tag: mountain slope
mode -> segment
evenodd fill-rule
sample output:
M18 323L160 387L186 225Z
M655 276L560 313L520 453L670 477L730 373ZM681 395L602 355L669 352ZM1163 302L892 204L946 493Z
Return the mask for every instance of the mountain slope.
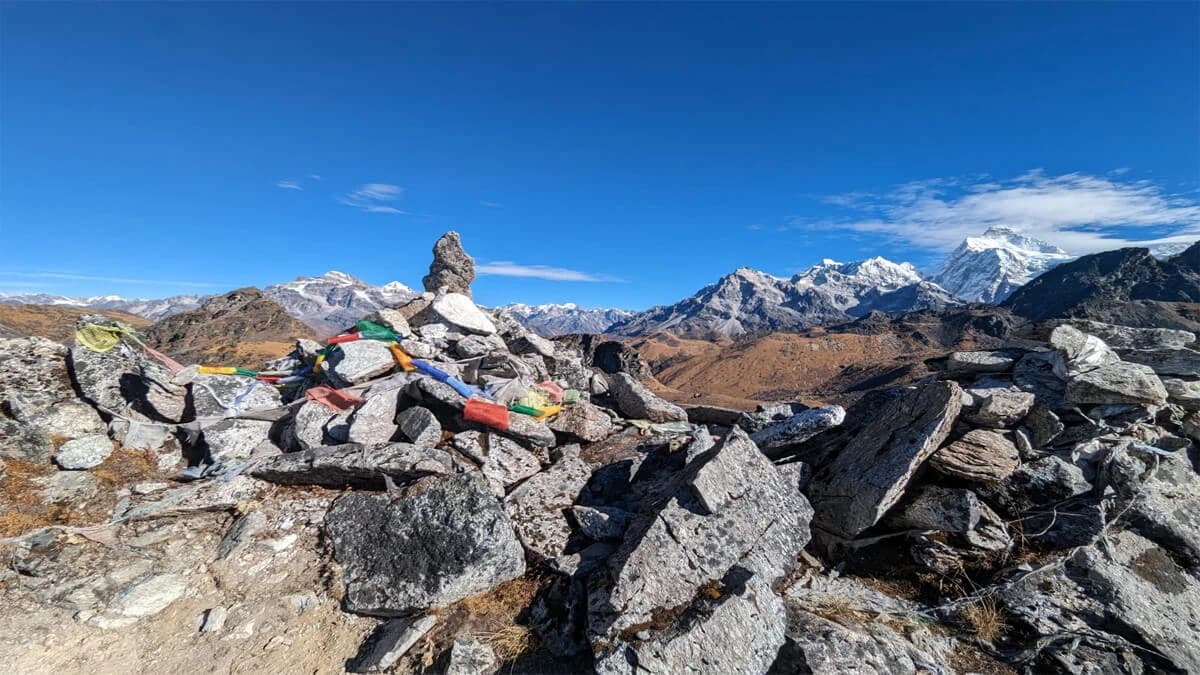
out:
M1200 303L1200 242L1174 257L1160 262L1145 248L1129 248L1089 255L1059 266L1043 274L1012 294L1002 305L1020 316L1036 320L1069 317L1126 322L1122 317L1122 312L1135 310L1141 324L1154 325L1159 323L1153 303Z
M1013 229L1004 227L991 227L980 236L967 238L948 258L934 279L937 283L960 299L969 302L995 303L1003 300L1014 291L1039 275L1072 258L1065 251L1048 243L1023 235Z
M255 368L263 361L284 355L292 348L295 338L314 338L312 329L289 315L284 309L255 288L245 288L211 298L197 309L173 315L155 324L145 331L143 339L146 343L183 363L198 363L208 365L249 365Z
M912 265L894 263L882 257L844 264L829 259L787 280L748 268L742 268L674 305L651 308L609 329L620 335L641 336L663 331L694 338L735 337L801 329L844 322L876 310L892 312L942 308L958 303L953 297L935 284L923 280Z
M73 339L76 320L86 314L99 314L125 323L139 330L151 324L143 317L115 310L95 310L73 306L28 304L16 305L0 304L0 337L21 337L35 335L42 336L68 345Z
M549 337L571 334L596 334L603 333L616 323L629 319L634 313L626 310L614 309L583 309L572 303L557 304L529 305L516 303L496 308L507 312L528 328L544 336Z
M352 276L338 271L331 271L317 277L299 277L294 281L268 286L262 290L263 295L277 303L289 314L308 325L322 337L333 335L352 325L366 315L376 310L392 306L413 296L415 292L397 281L376 287Z

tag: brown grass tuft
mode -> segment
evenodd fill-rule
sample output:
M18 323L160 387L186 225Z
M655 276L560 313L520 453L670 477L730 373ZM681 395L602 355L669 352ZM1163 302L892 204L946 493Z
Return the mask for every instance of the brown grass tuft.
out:
M69 523L75 514L65 506L44 504L41 493L42 487L35 479L55 473L54 467L20 460L5 460L6 475L0 482L0 537L16 536L44 526Z
M91 469L91 473L99 479L104 485L116 487L153 479L159 476L159 472L156 457L152 451L117 448L103 463Z
M976 601L966 607L960 614L965 628L981 641L991 643L1006 631L1007 625L1005 616L994 598L988 597Z
M486 633L478 636L491 646L498 659L503 662L513 661L533 650L536 641L530 630L525 626L514 624L491 633Z
M866 615L857 604L846 598L840 597L826 597L821 599L811 607L811 611L821 617L842 625L860 623Z

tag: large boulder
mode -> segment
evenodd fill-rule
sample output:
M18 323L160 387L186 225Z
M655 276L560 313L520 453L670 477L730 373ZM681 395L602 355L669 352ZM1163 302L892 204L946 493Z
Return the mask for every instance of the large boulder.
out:
M394 616L447 605L488 590L525 573L524 552L508 516L480 474L474 472L423 480L398 496L349 493L336 500L324 520L337 559L343 568L346 585L345 610L375 616Z
M627 373L616 373L609 376L610 394L614 399L618 409L627 419L645 419L655 422L687 421L687 413L681 408L660 398Z
M806 499L766 458L743 431L735 428L715 447L705 431L696 431L687 449L683 470L671 471L652 493L627 531L621 546L610 558L607 583L596 585L589 601L590 629L594 645L606 645L602 662L596 667L603 672L633 672L631 664L654 663L665 672L686 671L685 664L708 664L718 672L762 672L782 643L783 609L770 588L793 568L795 559L809 539L807 524L812 513ZM639 476L655 475L643 464Z
M830 462L815 473L809 486L809 495L815 511L813 524L836 536L851 538L873 525L899 500L917 468L940 446L950 432L961 408L961 389L954 382L928 382L885 404L878 413Z
M471 284L475 278L474 261L464 250L458 233L451 230L438 239L433 248L433 259L428 273L422 280L423 288L429 293L450 292L471 296Z

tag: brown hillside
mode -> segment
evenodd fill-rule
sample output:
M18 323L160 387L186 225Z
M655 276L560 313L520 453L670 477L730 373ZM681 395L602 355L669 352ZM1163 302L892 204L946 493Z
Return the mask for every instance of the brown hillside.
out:
M660 334L632 342L663 388L663 395L675 401L751 408L755 402L778 400L850 401L870 388L912 381L931 372L924 361L943 356L947 350L1002 347L1019 323L1006 313L993 310L961 310L947 313L921 312L894 318L871 316L843 326L792 333L776 333L736 343L715 343Z
M286 355L297 338L313 338L313 329L290 316L281 307L254 288L243 288L211 299L197 309L167 317L146 330L144 340L151 346L166 353L182 363L199 363L209 365L241 365L257 368L264 361Z
M46 337L64 344L69 344L73 339L77 319L84 314L101 315L126 323L139 330L150 325L150 321L139 316L120 311L32 304L30 305L0 305L0 337L20 337L34 335Z

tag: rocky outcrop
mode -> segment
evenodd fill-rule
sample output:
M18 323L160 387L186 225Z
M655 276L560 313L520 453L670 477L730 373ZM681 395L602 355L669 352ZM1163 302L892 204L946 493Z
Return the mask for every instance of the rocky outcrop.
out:
M1016 470L1020 463L1018 451L1014 444L998 432L977 429L969 432L959 439L937 450L929 459L930 466L945 475L972 481L999 481L1009 476Z

